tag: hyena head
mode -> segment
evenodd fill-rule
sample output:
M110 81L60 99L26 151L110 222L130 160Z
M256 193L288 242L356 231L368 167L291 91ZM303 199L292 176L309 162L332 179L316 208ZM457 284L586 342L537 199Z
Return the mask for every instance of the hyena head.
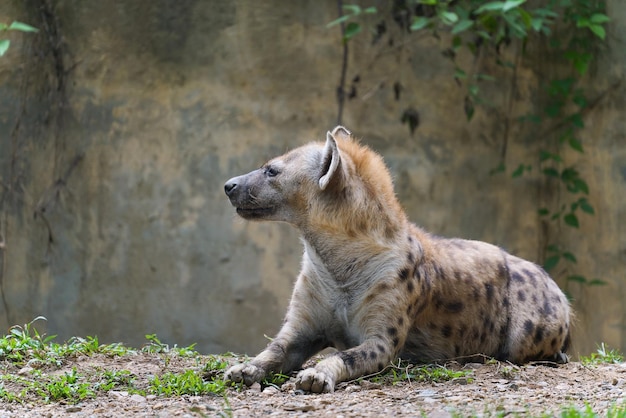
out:
M350 235L360 232L368 233L379 224L383 224L389 234L391 224L398 224L405 218L395 196L390 175L380 156L352 138L350 131L338 125L332 132L328 132L325 143L312 143L293 150L269 161L260 168L247 174L232 178L225 183L225 192L239 215L247 220L270 220L287 222L302 229L315 228L339 228Z

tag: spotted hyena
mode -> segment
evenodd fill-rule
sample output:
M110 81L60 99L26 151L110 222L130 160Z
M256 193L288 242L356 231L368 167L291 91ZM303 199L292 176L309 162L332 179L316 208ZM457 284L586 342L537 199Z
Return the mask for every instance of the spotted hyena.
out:
M431 362L449 359L468 360L479 354L518 363L534 360L568 361L564 353L569 344L569 304L561 290L542 268L488 243L459 239L446 239L429 234L408 221L394 193L391 177L380 156L365 146L360 145L344 127L339 126L327 133L326 142L308 144L271 160L257 170L227 181L225 191L239 216L249 220L270 220L290 223L301 231L304 252L302 265L282 328L273 341L251 362L234 366L227 371L226 380L248 384L261 380L270 372L288 373L299 368L310 357L328 346L338 350L312 367L298 372L295 384L304 391L331 392L337 383L381 370L398 356L420 362Z

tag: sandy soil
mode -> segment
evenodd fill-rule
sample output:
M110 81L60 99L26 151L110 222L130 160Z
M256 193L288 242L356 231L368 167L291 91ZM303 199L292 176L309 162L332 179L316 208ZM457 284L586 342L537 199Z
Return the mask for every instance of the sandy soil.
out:
M559 413L564 407L584 408L587 404L596 412L603 415L614 405L626 405L626 363L609 365L586 366L573 362L562 366L527 365L520 367L501 363L464 365L463 369L471 371L466 376L442 382L412 382L408 381L377 383L371 379L340 384L333 394L304 394L296 391L292 381L288 381L279 388L271 386L262 388L259 384L244 390L228 389L226 396L191 396L165 397L130 394L122 390L111 390L76 404L44 403L36 397L23 404L0 402L0 418L27 417L117 417L121 416L188 417L223 416L247 417L274 416L278 417L297 416L359 417L410 416L448 417L453 416L523 416ZM79 373L87 375L106 370L128 370L134 375L136 388L145 388L150 377L168 372L180 373L188 369L201 370L205 358L183 358L141 353L121 357L85 356L68 361L62 367L41 371L45 373L65 373L75 368ZM1 374L21 372L4 367ZM5 388L10 389L11 382L4 381Z

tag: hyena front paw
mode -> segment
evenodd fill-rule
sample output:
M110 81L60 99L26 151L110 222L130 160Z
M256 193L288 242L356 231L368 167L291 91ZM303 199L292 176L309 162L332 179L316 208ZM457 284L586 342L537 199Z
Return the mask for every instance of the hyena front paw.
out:
M299 372L296 379L296 388L306 391L317 393L326 392L324 393L334 392L335 381L333 376L313 368L309 368Z
M238 364L228 369L224 376L224 380L228 382L241 383L242 381L245 385L250 386L254 383L262 380L265 376L265 371L259 367L256 366L250 363L246 363L242 364Z

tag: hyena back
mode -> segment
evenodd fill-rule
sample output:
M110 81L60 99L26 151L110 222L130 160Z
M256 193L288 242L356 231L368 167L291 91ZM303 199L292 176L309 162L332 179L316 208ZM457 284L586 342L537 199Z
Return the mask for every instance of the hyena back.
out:
M569 304L563 293L542 268L485 242L442 238L431 235L408 221L395 196L391 177L380 156L355 140L347 129L339 126L327 134L326 142L309 144L269 161L259 169L229 180L225 185L225 191L238 214L245 219L282 221L292 224L301 232L304 249L302 269L296 282L282 329L266 349L249 363L236 365L227 371L226 380L248 384L261 380L270 372L290 373L323 348L333 347L339 350L296 376L296 385L301 389L314 392L333 391L336 383L381 370L398 356L424 362L452 359L469 360L482 355L519 364L533 360L568 361L564 353L569 343Z

